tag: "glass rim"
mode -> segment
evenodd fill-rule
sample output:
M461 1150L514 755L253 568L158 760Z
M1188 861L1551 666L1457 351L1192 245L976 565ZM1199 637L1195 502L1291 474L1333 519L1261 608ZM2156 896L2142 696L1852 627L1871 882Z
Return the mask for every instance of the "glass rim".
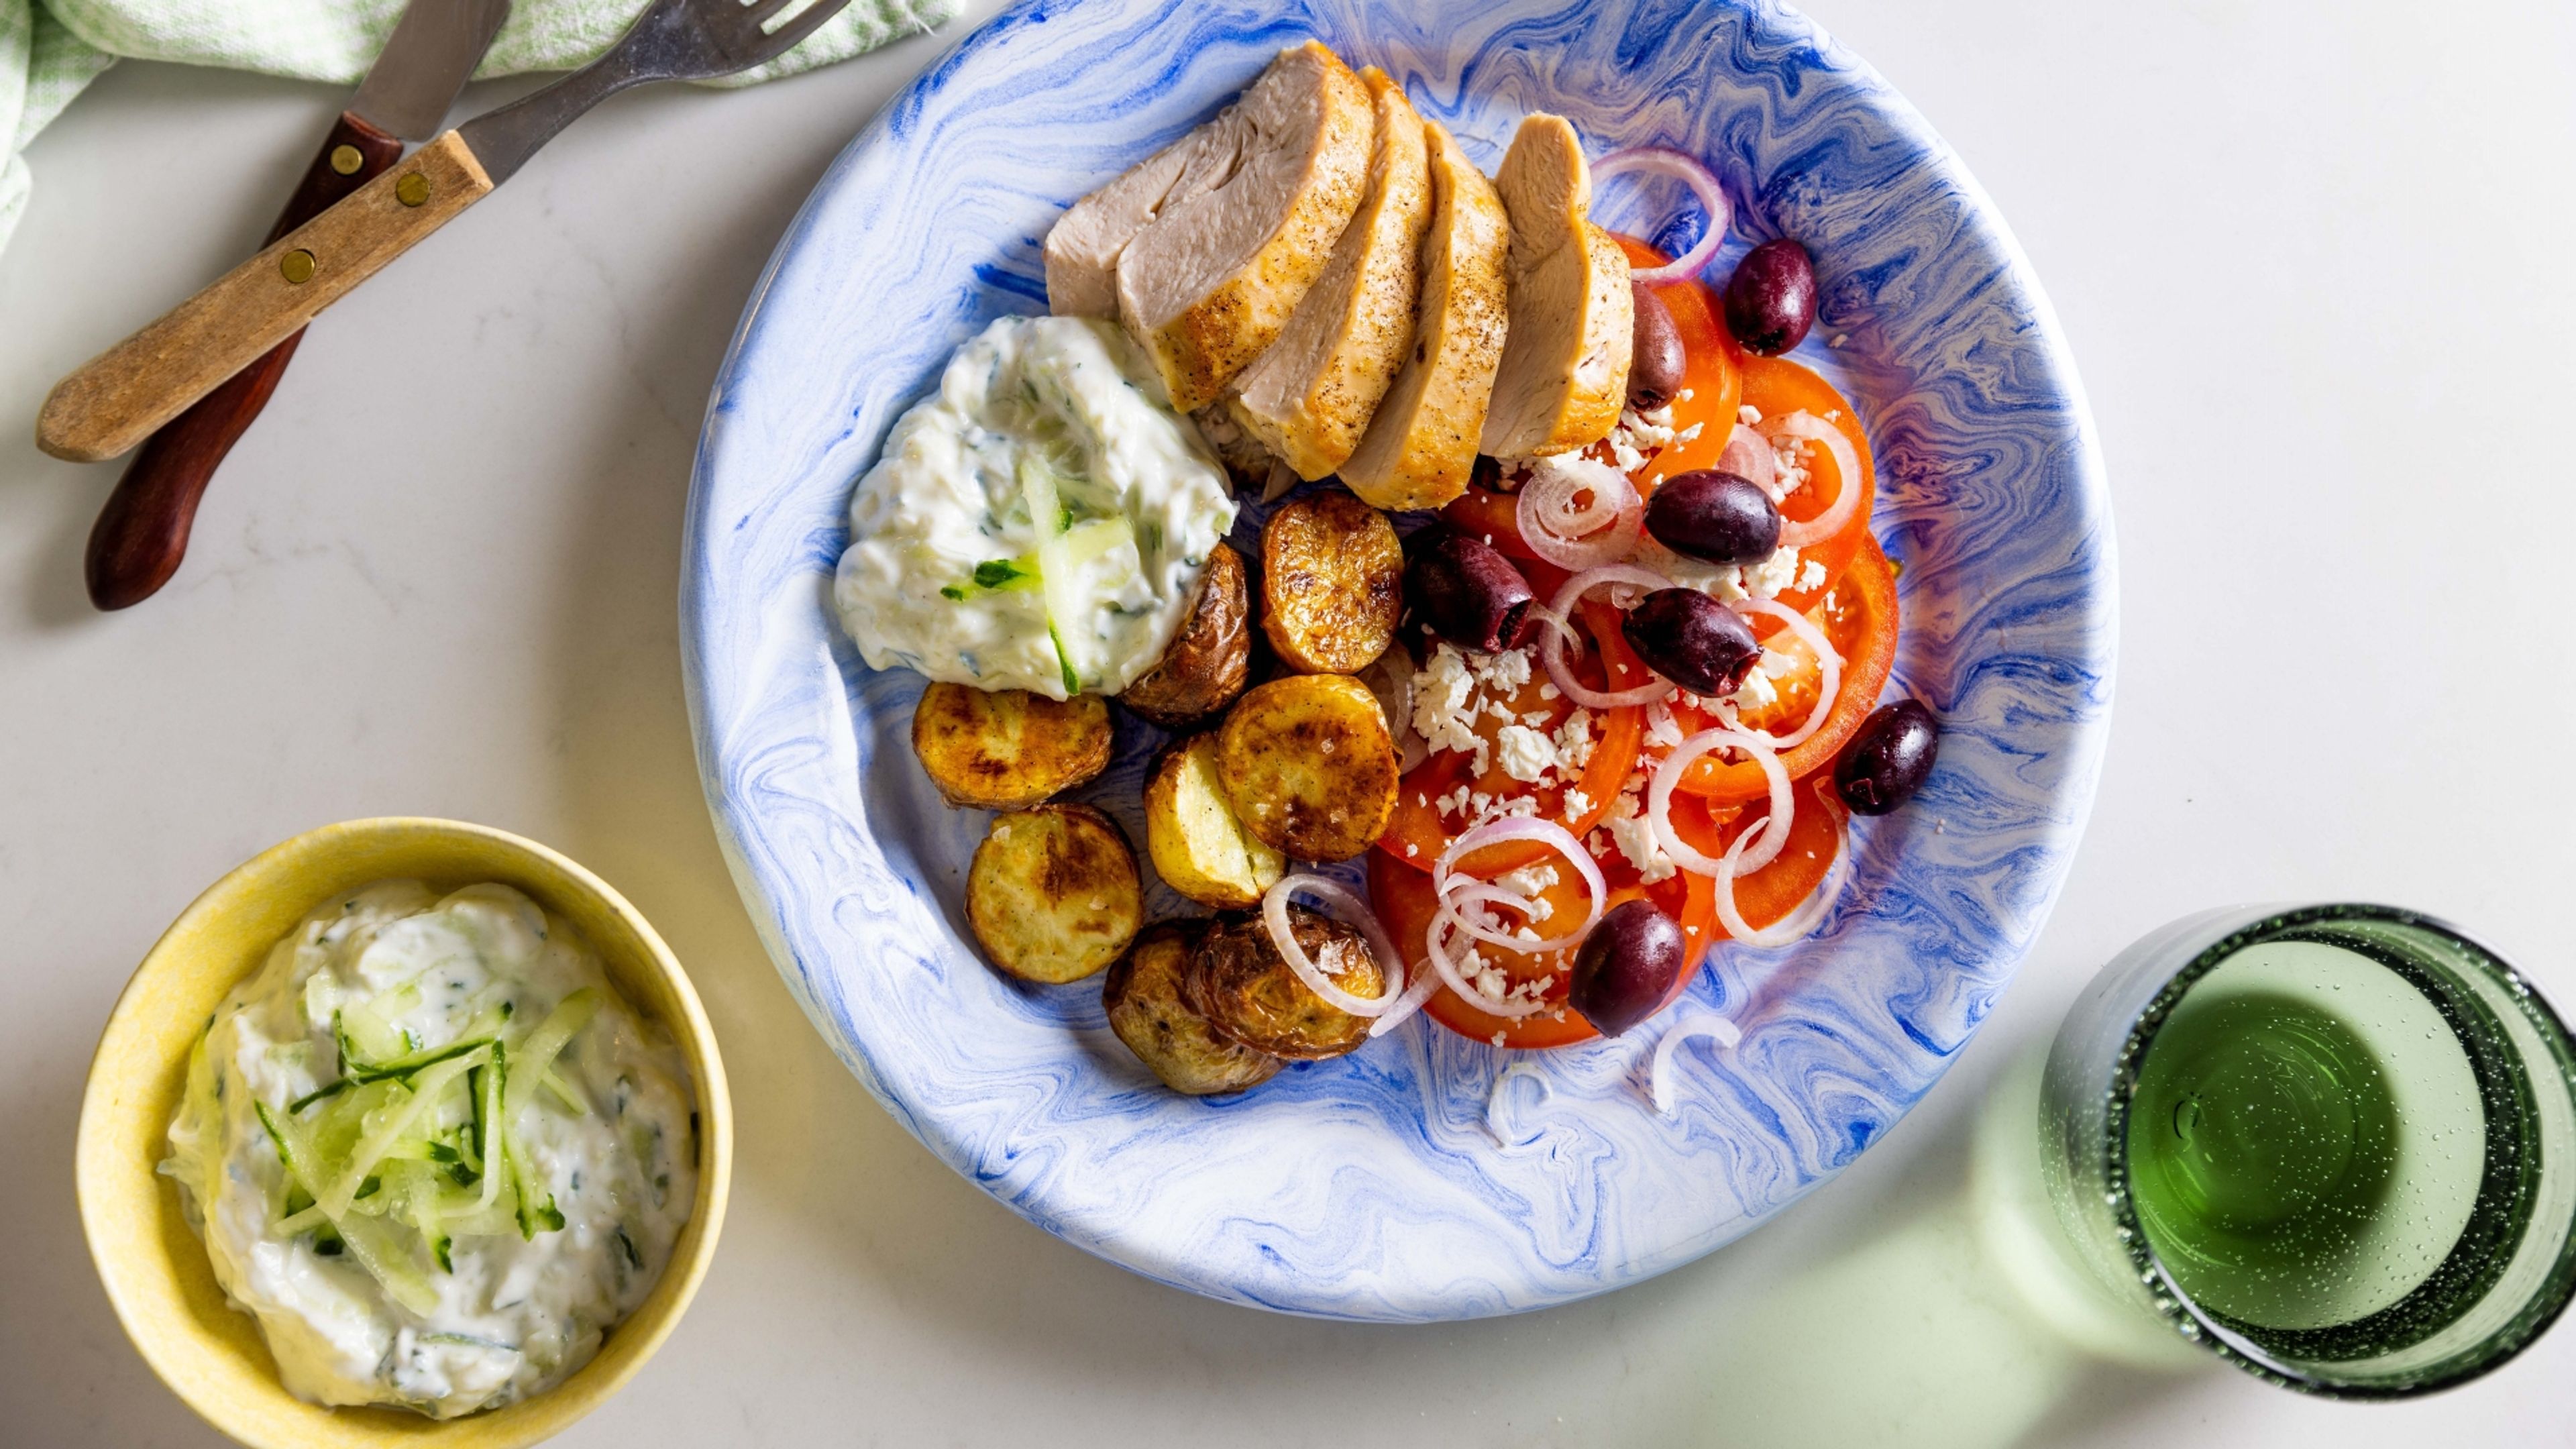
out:
M2328 902L2249 908L2227 914L2228 925L2167 978L2130 1020L2107 1082L2102 1147L2109 1206L2123 1247L2141 1282L2155 1284L2155 1310L2187 1336L2257 1378L2322 1398L2381 1400L2418 1397L2460 1386L2504 1366L2544 1335L2576 1299L2576 1230L2569 1233L2539 1294L2494 1333L2404 1383L2378 1384L2318 1377L2270 1353L2198 1306L2168 1271L2137 1214L2125 1153L2131 1103L2140 1081L2136 1066L2186 992L2261 935L2319 921L2376 920L2429 928L2472 948L2472 966L2496 980L2530 1016L2553 1055L2572 1098L2576 1100L2576 1034L2534 982L2488 943L2444 918L2423 911L2373 902Z

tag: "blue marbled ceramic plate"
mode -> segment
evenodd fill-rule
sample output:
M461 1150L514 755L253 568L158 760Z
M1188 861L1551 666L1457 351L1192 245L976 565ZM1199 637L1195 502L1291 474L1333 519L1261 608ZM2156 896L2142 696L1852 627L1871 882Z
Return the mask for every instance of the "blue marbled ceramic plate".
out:
M686 549L683 620L693 720L708 797L747 902L791 989L854 1072L931 1151L1045 1230L1153 1278L1246 1305L1364 1320L1435 1320L1527 1310L1639 1281L1735 1239L1849 1163L1919 1099L1973 1034L2043 923L2089 808L2109 702L2115 599L2108 499L2078 383L2035 279L1992 206L1923 120L1864 64L1780 5L1649 0L1031 0L976 31L874 121L833 166L778 249L717 383L698 459ZM1039 239L1065 204L1227 103L1279 47L1310 35L1389 70L1491 170L1520 115L1564 112L1595 149L1657 142L1711 159L1740 208L1731 257L1755 239L1793 233L1816 253L1826 302L1806 360L1832 374L1865 415L1882 470L1877 532L1904 567L1900 681L1949 723L1938 772L1910 810L1861 828L1856 882L1825 931L1793 950L1720 949L1691 996L1742 1021L1747 1039L1722 1057L1691 1047L1677 1114L1656 1117L1640 1091L1651 1033L1527 1057L1547 1084L1496 1083L1506 1055L1424 1023L1230 1101L1165 1093L1106 1031L1095 984L1031 990L1004 983L964 943L961 879L985 817L941 807L907 748L916 678L865 669L828 611L850 485L953 347L999 313L1043 310ZM1141 836L1138 787L1152 732L1132 725L1095 798ZM1651 230L1658 218L1611 209L1608 223Z

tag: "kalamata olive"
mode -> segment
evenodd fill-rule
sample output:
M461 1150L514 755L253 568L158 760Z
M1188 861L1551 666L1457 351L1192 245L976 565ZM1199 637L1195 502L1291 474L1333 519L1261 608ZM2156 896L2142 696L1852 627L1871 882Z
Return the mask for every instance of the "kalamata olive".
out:
M1737 266L1724 292L1724 312L1729 329L1742 346L1758 355L1775 356L1792 350L1807 334L1814 320L1818 302L1816 278L1806 249L1794 239L1779 238L1756 246Z
M1414 533L1405 543L1405 598L1415 620L1437 636L1468 649L1487 652L1518 645L1534 596L1529 583L1513 564L1488 543L1437 522Z
M1891 813L1914 795L1932 771L1937 756L1940 728L1932 712L1920 702L1907 698L1881 707L1866 719L1845 748L1834 769L1834 781L1840 797L1855 813L1875 816Z
M1647 505L1644 527L1655 539L1677 553L1723 565L1759 563L1777 549L1782 520L1776 505L1758 485L1736 474L1714 470L1695 470L1674 475L1658 485Z
M1647 285L1631 282L1634 303L1633 346L1627 396L1629 405L1641 411L1663 406L1671 401L1683 384L1687 368L1687 355L1677 324L1666 304Z
M1694 589L1675 587L1650 592L1627 615L1621 625L1623 637L1648 666L1690 692L1704 697L1733 694L1762 652L1744 618L1712 598Z
M1650 900L1634 899L1609 909L1580 944L1571 970L1569 1003L1606 1037L1619 1035L1657 1012L1682 971L1687 952L1685 937L1679 926Z

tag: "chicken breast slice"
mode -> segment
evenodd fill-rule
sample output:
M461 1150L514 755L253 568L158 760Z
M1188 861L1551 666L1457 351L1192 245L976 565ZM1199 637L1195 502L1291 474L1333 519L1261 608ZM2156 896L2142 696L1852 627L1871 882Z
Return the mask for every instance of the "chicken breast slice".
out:
M1507 263L1511 234L1503 202L1494 187L1438 122L1424 121L1434 216L1423 240L1422 282L1412 348L1356 450L1340 469L1341 479L1357 496L1381 509L1436 508L1462 494L1471 476L1507 331Z
M1237 103L1232 113L1245 131L1232 170L1206 191L1160 205L1153 219L1127 241L1115 260L1119 319L1154 361L1176 409L1188 413L1214 400L1278 337L1292 313L1321 274L1367 189L1374 125L1367 88L1331 51L1312 41L1283 52ZM1176 192L1190 174L1185 167L1174 179Z
M1238 103L1076 202L1050 229L1043 247L1049 309L1056 315L1117 318L1117 263L1128 245L1167 210L1213 190L1235 174L1253 130Z
M1482 434L1481 451L1497 457L1524 457L1571 452L1607 437L1622 409L1632 349L1633 307L1627 258L1614 239L1588 221L1589 169L1572 126L1560 116L1539 112L1523 120L1496 180L1512 231L1508 268L1509 328Z
M1423 124L1394 80L1372 66L1360 73L1372 104L1375 137L1367 192L1342 235L1324 272L1309 289L1272 345L1242 373L1229 406L1237 422L1306 480L1333 475L1355 451L1411 346L1421 279L1422 240L1434 206Z

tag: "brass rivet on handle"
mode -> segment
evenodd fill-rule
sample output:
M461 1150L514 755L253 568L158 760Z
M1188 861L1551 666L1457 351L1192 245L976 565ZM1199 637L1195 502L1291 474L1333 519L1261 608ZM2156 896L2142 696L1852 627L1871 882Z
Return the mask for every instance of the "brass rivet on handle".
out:
M343 176L355 174L363 163L363 156L353 145L342 144L335 147L330 154L329 163L334 172Z
M308 282L315 275L317 264L314 255L308 250L296 249L282 256L280 266L281 274L288 283L298 285Z
M395 193L400 203L407 207L417 207L424 204L429 194L429 184L424 174L417 171L404 175L396 184Z

